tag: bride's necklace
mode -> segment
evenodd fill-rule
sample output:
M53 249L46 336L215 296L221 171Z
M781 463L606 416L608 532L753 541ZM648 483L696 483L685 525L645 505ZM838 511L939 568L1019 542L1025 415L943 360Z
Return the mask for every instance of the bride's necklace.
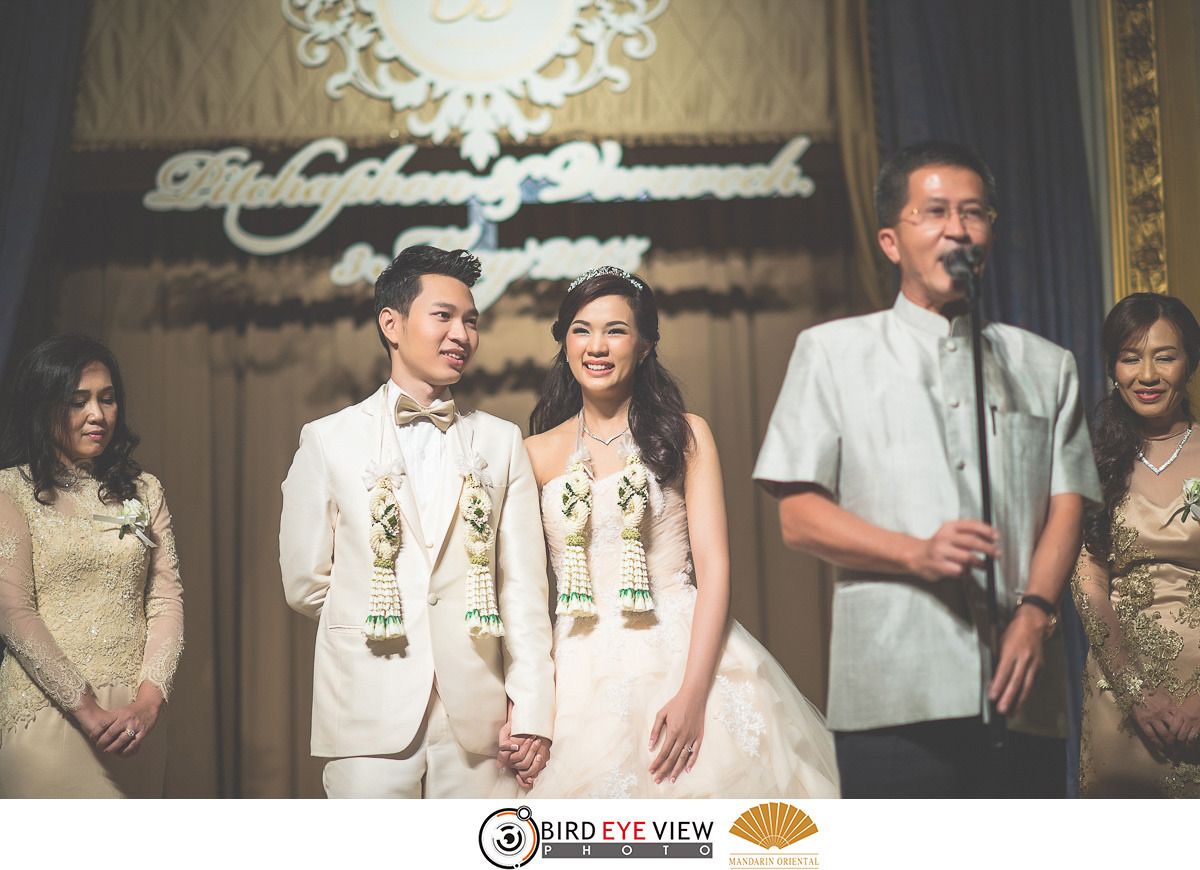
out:
M1166 461L1157 467L1151 463L1146 457L1140 446L1137 450L1137 458L1152 472L1156 475L1160 475L1167 468L1177 459L1192 433L1193 428L1190 423L1174 451Z
M629 425L614 435L607 439L601 437L596 435L589 430L585 419L583 419L582 426L583 433L588 437L606 446L610 446L614 441L629 432Z

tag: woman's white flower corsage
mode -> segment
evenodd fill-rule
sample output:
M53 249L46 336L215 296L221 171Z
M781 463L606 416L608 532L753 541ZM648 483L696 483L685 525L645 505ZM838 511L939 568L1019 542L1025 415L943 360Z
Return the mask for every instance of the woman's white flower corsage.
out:
M1168 523L1174 520L1176 516L1181 516L1181 522L1185 523L1189 515L1200 523L1200 478L1187 478L1183 484L1183 496L1184 504L1169 518Z
M123 539L126 534L133 534L148 548L155 548L157 545L151 541L145 533L151 521L149 510L139 499L124 499L121 512L115 516L96 514L92 515L95 520L111 523L119 528L119 539Z

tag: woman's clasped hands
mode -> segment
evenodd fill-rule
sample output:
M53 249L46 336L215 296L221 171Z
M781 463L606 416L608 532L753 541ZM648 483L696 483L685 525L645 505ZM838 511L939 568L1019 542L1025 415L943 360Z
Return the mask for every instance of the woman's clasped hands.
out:
M137 697L129 704L109 711L101 706L91 693L86 694L83 703L74 713L77 723L97 749L106 753L129 757L137 753L149 732L155 727L161 705L161 696L156 698L157 692L140 691Z

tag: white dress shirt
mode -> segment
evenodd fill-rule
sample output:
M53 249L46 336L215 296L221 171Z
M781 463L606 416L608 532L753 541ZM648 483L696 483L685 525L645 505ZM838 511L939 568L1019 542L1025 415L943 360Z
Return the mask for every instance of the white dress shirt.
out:
M417 505L423 532L427 540L432 541L436 520L440 515L443 468L445 453L445 443L448 433L443 433L429 418L419 418L402 426L396 425L394 411L396 403L401 395L408 394L390 378L387 383L387 401L393 427L396 433L405 463L407 476L417 495ZM449 399L450 395L447 389L437 400Z
M753 475L770 490L778 483L813 482L828 490L842 508L881 528L929 539L945 521L982 517L969 321L965 316L951 320L914 304L901 293L892 309L822 324L800 333ZM930 720L981 715L986 709L986 597L983 571L975 571L972 580L931 583L913 576L841 570L834 591L828 724L835 730L861 730ZM997 565L997 599L1005 621L1026 584L1033 551L1043 530L1051 495L1074 492L1096 500L1100 495L1072 354L1052 343L1017 327L988 322L983 329L985 390L994 523L1002 535L1002 558ZM1013 727L1037 733L1053 734L1065 723L1060 655L1047 648L1047 669Z

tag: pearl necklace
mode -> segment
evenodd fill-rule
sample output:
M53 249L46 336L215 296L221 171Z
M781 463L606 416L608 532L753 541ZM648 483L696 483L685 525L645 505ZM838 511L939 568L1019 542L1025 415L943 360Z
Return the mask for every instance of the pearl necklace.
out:
M1156 475L1160 475L1167 468L1177 459L1185 445L1191 436L1193 427L1189 425L1177 447L1168 459L1161 465L1157 467L1151 464L1140 447L1137 449L1137 458L1152 472Z

